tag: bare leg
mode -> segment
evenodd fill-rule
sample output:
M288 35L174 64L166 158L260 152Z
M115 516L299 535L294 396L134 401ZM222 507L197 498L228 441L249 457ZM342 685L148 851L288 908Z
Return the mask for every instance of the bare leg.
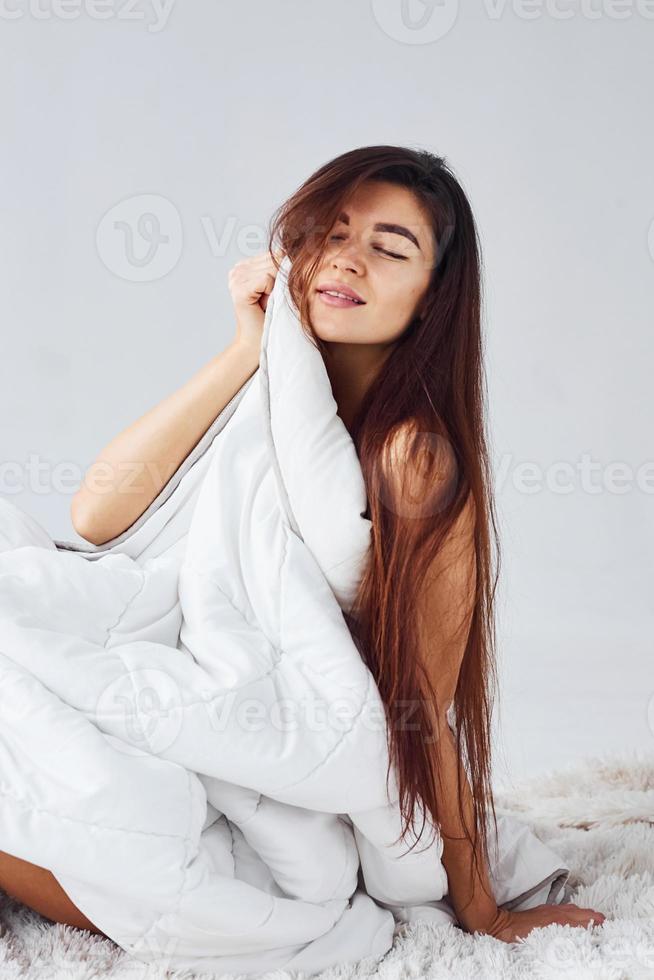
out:
M0 888L17 901L29 907L50 920L82 929L101 935L105 935L75 906L51 872L39 866L0 851Z

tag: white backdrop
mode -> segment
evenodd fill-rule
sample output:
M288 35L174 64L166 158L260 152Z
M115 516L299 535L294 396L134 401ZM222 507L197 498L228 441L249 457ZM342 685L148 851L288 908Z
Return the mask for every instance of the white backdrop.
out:
M240 257L262 251L269 215L313 169L347 148L385 142L425 147L445 156L468 192L480 227L485 259L487 365L492 443L503 550L499 629L502 694L497 774L545 769L582 754L633 746L653 747L653 683L654 479L653 430L654 146L650 94L653 86L654 0L485 0L465 7L449 0L199 2L195 0L0 0L0 80L2 84L2 223L1 491L32 514L56 537L76 538L69 519L70 500L84 470L111 437L181 384L230 341L234 329L226 272Z

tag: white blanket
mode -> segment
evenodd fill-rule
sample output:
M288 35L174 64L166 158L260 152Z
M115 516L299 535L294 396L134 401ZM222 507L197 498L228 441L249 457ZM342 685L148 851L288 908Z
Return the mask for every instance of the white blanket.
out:
M352 601L370 542L365 486L353 442L339 416L321 355L303 333L288 294L285 259L266 310L260 364L138 521L104 547L59 541L8 499L0 499L0 849L52 870L75 904L107 935L137 959L185 968L256 974L277 967L310 974L340 962L384 954L392 944L395 922L417 918L456 922L448 899L441 838L402 857L410 841L390 846L400 829L396 782L386 794L387 759L383 709L373 677L363 663L342 615ZM499 846L490 869L498 903L518 908L561 899L568 869L521 821L499 815Z

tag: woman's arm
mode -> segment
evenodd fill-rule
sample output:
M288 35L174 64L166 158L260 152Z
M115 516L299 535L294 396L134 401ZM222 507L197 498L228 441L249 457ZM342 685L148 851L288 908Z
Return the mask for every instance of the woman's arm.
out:
M97 546L120 534L141 516L181 463L195 446L217 416L258 367L265 312L277 272L271 253L267 252L239 262L229 271L228 281L236 318L236 336L224 351L215 356L184 385L153 408L113 439L102 451L87 472L71 503L71 519L76 532Z
M449 898L459 921L466 931L490 932L499 912L484 863L480 858L475 869L473 848L465 835L464 826L460 818L457 791L457 771L461 782L465 819L469 834L473 833L473 806L470 785L463 766L458 757L455 736L446 722L439 726L439 772L436 783L443 788L439 798L441 818L440 826L443 832L443 847L442 862L447 874ZM450 837L462 838L453 841Z
M258 367L259 355L256 346L233 342L222 352L214 357L181 387L151 409L106 445L87 472L71 503L71 519L76 532L93 544L101 544L115 537L132 524L146 509L224 407Z
M422 588L418 606L420 634L425 666L437 697L438 719L438 751L434 755L436 786L440 785L439 802L443 835L443 862L448 878L449 898L460 922L467 931L486 930L497 916L498 910L483 862L478 861L478 869L471 878L471 869L474 864L472 847L466 836L459 810L457 780L461 780L463 809L469 833L473 832L473 800L467 775L458 755L455 737L447 722L446 711L453 699L469 632L475 597L476 567L474 544L475 511L473 498L470 496L429 569Z
M424 661L437 698L438 712L438 749L433 755L436 786L440 788L439 797L440 827L443 832L442 862L447 874L449 899L460 923L466 931L486 933L506 942L514 942L528 935L532 929L554 923L585 927L605 921L603 913L571 904L543 904L523 911L508 911L497 907L485 863L479 853L476 860L465 830L473 837L474 820L473 799L467 773L458 755L455 737L447 722L446 710L453 699L467 642L474 603L476 568L474 545L474 504L470 497L430 568L419 598L420 622ZM462 788L462 805L465 827L459 812L458 782Z
M442 860L448 879L448 895L459 922L467 932L482 932L509 944L524 938L535 928L556 924L584 928L604 924L604 914L592 908L578 906L572 903L558 904L542 904L526 910L511 911L499 908L495 900L485 864L480 854L475 865L472 847L468 840L449 840L444 836ZM441 826L447 834L464 838L464 829L460 819L457 800L457 768L463 789L463 807L466 824L471 834L473 826L473 801L467 774L458 757L455 737L445 722L439 727L440 747L439 767L442 790L440 798Z

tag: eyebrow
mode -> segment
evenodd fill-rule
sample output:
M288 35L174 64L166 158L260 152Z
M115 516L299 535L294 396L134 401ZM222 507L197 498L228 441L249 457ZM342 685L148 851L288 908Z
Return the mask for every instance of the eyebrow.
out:
M404 236L410 240L420 250L420 246L416 237L409 229L404 226L393 223L376 223L373 227L374 231L388 232ZM349 226L349 215L343 211L336 219Z

